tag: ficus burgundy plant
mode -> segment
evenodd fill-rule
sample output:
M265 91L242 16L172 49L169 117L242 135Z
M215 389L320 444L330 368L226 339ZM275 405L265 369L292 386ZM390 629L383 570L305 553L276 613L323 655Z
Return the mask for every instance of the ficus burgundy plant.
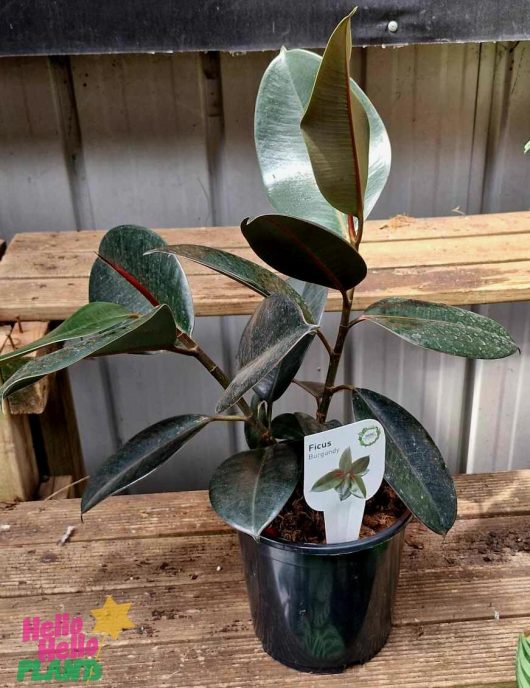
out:
M229 252L200 245L169 245L151 229L130 225L112 228L103 238L89 280L89 302L42 340L0 357L0 364L18 363L1 390L2 398L86 357L162 350L197 360L223 389L214 411L175 416L153 424L128 441L91 476L82 500L83 512L149 474L176 453L193 436L215 422L244 422L248 449L228 458L214 473L210 486L211 503L219 515L233 527L256 537L278 515L301 480L303 436L339 425L327 419L330 403L335 393L350 393L354 420L377 419L386 431L386 481L415 516L436 533L445 533L455 521L456 501L454 485L438 448L420 422L395 402L374 391L337 382L336 377L345 342L360 327L372 322L416 346L467 358L493 359L508 356L518 348L501 324L475 313L451 306L403 298L384 298L353 318L354 290L368 275L361 245L364 223L382 191L390 170L390 145L384 124L368 98L350 76L351 32L349 15L336 27L322 56L303 50L282 50L265 71L257 98L255 117L256 150L266 191L275 212L242 220L241 231L253 251L271 270ZM231 380L193 337L193 299L178 257L190 259L239 282L263 297L243 332L239 346L237 374ZM343 456L335 475L326 475L312 489L336 489L343 495L362 495L366 460ZM275 416L274 405L293 381L316 399L315 417L295 411ZM326 373L321 381L302 381L294 379L310 346L317 338L330 357ZM343 303L335 340L329 342L319 326L329 289L339 292ZM60 349L26 360L26 354L51 344L63 344Z

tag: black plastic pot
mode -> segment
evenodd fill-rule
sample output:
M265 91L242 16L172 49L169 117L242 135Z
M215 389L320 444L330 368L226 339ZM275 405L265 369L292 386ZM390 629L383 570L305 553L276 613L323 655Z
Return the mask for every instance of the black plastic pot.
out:
M398 579L405 526L411 517L407 511L395 524L374 536L349 543L328 545L297 544L262 536L258 542L244 533L239 535L252 617L255 631L267 653L283 664L301 671L320 673L338 673L351 665L368 661L384 646L391 628L391 614Z

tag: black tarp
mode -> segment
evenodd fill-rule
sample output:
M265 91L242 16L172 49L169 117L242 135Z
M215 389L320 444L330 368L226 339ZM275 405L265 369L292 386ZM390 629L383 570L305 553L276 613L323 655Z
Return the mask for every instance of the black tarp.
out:
M339 19L352 9L354 2L341 0L0 0L0 55L13 55L224 50L229 51L251 51L291 47L321 47ZM357 16L352 25L355 45L391 45L415 43L476 42L503 40L520 40L530 38L530 0L372 0L359 3ZM389 22L397 22L397 32L388 31Z

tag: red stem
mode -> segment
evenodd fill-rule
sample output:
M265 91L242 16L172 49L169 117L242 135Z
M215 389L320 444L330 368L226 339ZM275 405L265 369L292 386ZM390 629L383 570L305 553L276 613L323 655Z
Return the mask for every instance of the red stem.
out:
M351 244L355 246L357 237L356 236L354 223L354 219L352 215L347 215L348 227L349 236Z

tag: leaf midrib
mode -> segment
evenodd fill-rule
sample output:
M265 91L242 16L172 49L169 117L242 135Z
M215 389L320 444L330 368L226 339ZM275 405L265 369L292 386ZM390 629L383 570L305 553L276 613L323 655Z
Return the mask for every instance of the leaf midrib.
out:
M349 82L350 78L349 73L349 62L351 55L351 48L350 55L344 55L345 64L344 68L347 108L353 161L357 180L356 189L358 218L359 222L363 221L364 217L362 185L361 180L359 163L356 144L354 128L350 87ZM351 18L351 14L348 20L347 36L351 31L350 24ZM350 236L350 242L355 243L355 236ZM351 230L348 229L349 236Z
M346 239L348 235L347 228L347 221L343 213L329 204L318 188L318 185L315 179L315 186L323 201L333 212L337 217L338 222L341 229L342 238ZM284 58L284 63L286 66L287 73L300 106L299 110L302 116L300 119L301 120L305 111L302 101L297 89L296 90L294 79L292 78L291 71L288 65L288 61ZM315 55L318 59L320 65L322 61L322 57L318 55ZM300 137L304 146L303 136ZM312 170L312 166L310 162L311 171ZM318 68L317 70L317 76L318 74Z
M430 492L426 491L430 504L434 506L434 509L438 519L438 523L445 529L443 518L443 513L438 508L436 503L432 498ZM398 450L401 455L406 455L399 443L394 440L394 436L391 432L387 432L390 440ZM425 483L421 480L421 476L416 468L410 461L408 463L417 481L422 485ZM369 403L371 402L358 392L364 402L369 408L372 413L378 410ZM386 425L382 424L386 431L387 430Z
M334 288L342 293L343 289L342 286L335 276L334 272L329 269L320 259L318 255L308 248L288 226L286 222L285 227L285 231L293 242L296 245L328 276L330 280L335 286ZM270 216L270 221L272 225L278 228L282 231L282 225L275 220L274 216Z
M362 316L360 319L369 320L385 319L392 320L396 320L394 319L412 321L422 323L432 323L448 325L457 327L461 327L479 332L487 332L487 334L500 337L501 335L491 330L482 330L478 327L474 325L470 325L457 321L429 318L423 318L412 316L398 316L383 314L370 313Z
M268 449L264 449L263 452L263 456L258 468L258 470L254 484L252 496L251 508L252 524L253 532L255 535L259 535L259 533L256 529L256 505L257 501L258 485L266 460L266 456ZM259 459L256 455L256 457L259 462Z
M186 435L191 434L199 425L207 425L209 421L209 417L202 417L202 420L195 419L193 426L189 428L184 434L184 436L180 435L178 438L174 438L165 443L164 445L156 447L153 451L145 453L131 464L129 466L127 470L128 471L135 468L151 455L156 453L160 453L167 450L168 445L179 440L186 441ZM123 475L123 471L111 478L110 484L114 485L119 478L119 477ZM104 489L102 486L93 496L98 497ZM126 486L115 488L118 489L125 489ZM114 494L115 490L110 494ZM102 500L98 500L97 504Z

